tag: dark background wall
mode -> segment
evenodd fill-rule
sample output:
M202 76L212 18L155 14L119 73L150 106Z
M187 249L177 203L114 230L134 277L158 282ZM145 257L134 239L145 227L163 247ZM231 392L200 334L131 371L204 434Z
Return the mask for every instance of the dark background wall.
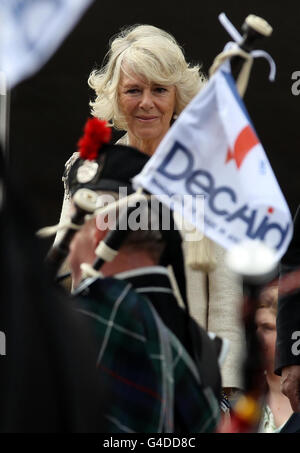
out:
M300 30L298 25L300 9L299 2L246 0L242 2L213 0L206 2L193 1L175 2L170 0L143 2L107 2L95 0L80 22L51 59L38 74L22 83L13 90L11 106L10 161L10 171L24 198L30 202L36 228L58 222L63 193L61 178L65 162L76 149L76 142L81 134L83 125L89 114L89 101L93 95L87 84L87 79L91 70L101 63L106 52L109 38L123 26L139 23L153 24L172 33L185 50L187 61L203 62L203 70L207 72L214 58L230 38L217 19L218 14L223 11L239 30L245 18L250 13L262 16L275 28L271 38L263 40L260 47L268 51L277 63L277 75L275 84L268 81L268 63L264 60L256 60L245 100L248 109L293 215L299 200L300 180L298 176L300 167L299 146L300 127L299 120L300 97L292 94L292 73L300 69Z

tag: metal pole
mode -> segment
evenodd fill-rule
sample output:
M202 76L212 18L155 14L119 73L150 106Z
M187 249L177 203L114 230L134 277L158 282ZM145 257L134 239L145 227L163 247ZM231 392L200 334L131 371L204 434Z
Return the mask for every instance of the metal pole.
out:
M9 137L10 103L10 91L7 82L5 73L2 71L0 71L0 144L2 156L1 160L3 167L1 170L0 189L0 208L2 210L5 199L5 180L7 176L9 160Z
M9 146L9 131L10 109L10 91L7 82L5 73L2 70L0 73L0 138L2 151L4 154L6 162L8 162Z
M0 10L0 149L1 156L0 183L0 212L3 208L5 200L6 187L8 179L9 150L9 131L10 109L10 91L9 86L4 68L4 61L3 52L5 36L5 24L3 10Z

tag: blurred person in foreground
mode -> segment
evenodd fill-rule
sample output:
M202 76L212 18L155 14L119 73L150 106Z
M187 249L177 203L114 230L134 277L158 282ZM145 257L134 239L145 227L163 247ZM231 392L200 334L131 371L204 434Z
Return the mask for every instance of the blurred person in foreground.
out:
M298 207L294 220L294 231L292 240L289 245L288 249L281 261L281 271L279 283L279 291L278 312L276 325L277 331L275 370L276 374L281 375L281 387L282 391L289 399L294 412L300 413L300 282L300 207Z
M126 234L113 260L102 265L99 273L95 265L97 247L106 237L108 233L119 234L105 213L88 219L71 241L69 257L76 295L81 305L80 313L89 320L98 343L99 352L97 363L100 377L110 391L106 416L109 432L214 432L220 415L219 402L221 391L221 379L218 364L218 356L222 343L220 339L212 339L188 315L177 303L166 266L171 264L178 279L180 290L184 293L184 272L182 256L177 251L181 238L177 230L173 228L163 232L160 226L154 230L149 228L154 215L160 217L159 212L153 212L145 198L144 204L136 206L140 215L146 215L147 223L146 228L131 229L130 216L128 217ZM97 193L99 206L114 203L120 189L132 194L131 179L140 170L149 157L130 147L121 145L106 145L101 150L98 158L99 172L87 185ZM87 184L78 183L77 178L85 164L80 158L70 170L68 184L72 194Z
M156 27L148 25L139 25L125 29L111 40L105 64L98 70L94 70L89 77L89 85L95 90L96 98L91 104L93 116L106 120L115 128L127 132L117 143L136 147L144 154L151 156L177 117L204 85L205 79L198 65L191 65L186 61L182 50L172 35ZM244 344L244 335L240 319L240 306L242 298L242 289L235 275L229 270L224 261L224 249L205 237L200 243L200 248L207 248L208 243L215 266L202 271L191 269L185 262L188 296L193 316L205 329L230 340L230 348L222 370L223 386L230 390L242 387L240 368L240 362ZM70 215L70 194L67 183L69 172L78 157L78 153L74 153L67 163L64 177L65 193L61 217L61 222ZM188 241L183 241L182 245L185 257L187 257L189 245Z
M265 370L266 386L266 400L259 429L259 432L271 433L280 431L293 412L288 398L281 393L280 382L280 377L274 373L275 350L276 340L276 322L278 295L278 286L274 285L268 287L262 292L255 316L255 320L257 328L257 333L260 339L262 348L262 353Z
M31 207L16 190L11 181L11 174L7 171L3 154L0 149L0 192L5 189L5 198L0 201L0 334L5 333L5 351L0 344L0 433L102 433L106 430L104 417L106 394L104 385L95 368L95 361L97 357L97 345L89 330L87 321L74 310L76 302L71 305L68 297L58 288L54 287L44 269L43 255L38 242L34 235Z

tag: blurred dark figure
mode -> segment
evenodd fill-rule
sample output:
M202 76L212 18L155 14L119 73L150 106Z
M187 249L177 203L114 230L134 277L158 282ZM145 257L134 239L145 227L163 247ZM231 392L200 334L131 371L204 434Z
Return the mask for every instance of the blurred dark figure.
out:
M97 352L85 320L81 319L74 309L76 301L70 301L62 291L52 286L43 272L43 261L31 227L29 209L18 196L10 191L5 180L5 203L2 203L0 214L0 258L1 262L0 289L0 337L1 341L0 358L0 432L104 432L105 428L102 417L103 409L103 392L100 388L101 383L95 367ZM4 167L3 156L0 152L0 181L3 188L4 176Z
M281 261L281 272L279 284L279 295L277 321L277 337L276 350L275 373L281 376L281 390L289 399L294 412L300 412L300 284L299 280L300 270L300 207L299 205L294 220L294 231L292 240L286 252Z

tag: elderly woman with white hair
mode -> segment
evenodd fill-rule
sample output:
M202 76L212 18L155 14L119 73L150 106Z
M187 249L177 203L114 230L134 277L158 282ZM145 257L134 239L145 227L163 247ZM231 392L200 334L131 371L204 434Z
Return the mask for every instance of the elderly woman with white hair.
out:
M108 56L108 62L100 71L93 71L89 78L89 84L95 91L97 95L96 100L91 103L93 116L108 120L117 129L124 130L128 133L122 141L136 147L142 152L152 155L163 137L170 127L171 123L180 113L203 85L204 77L199 71L199 66L191 66L187 64L182 51L172 36L162 30L152 26L143 25L126 29L112 41Z
M126 131L125 135L117 142L138 148L141 152L152 155L176 118L205 84L205 78L198 65L187 64L182 50L172 35L156 27L148 25L137 25L125 29L112 39L106 61L102 68L91 73L88 82L95 91L96 99L90 103L94 117L106 120L116 129ZM239 317L239 304L241 300L241 287L224 263L224 250L211 242L210 247L216 261L216 266L208 272L203 272L186 267L187 287L191 313L202 326L218 335L230 339L230 349L222 371L223 387L232 388L241 388L240 369L240 357L243 347L243 333ZM69 215L70 206L68 189L65 184L65 197L61 216L61 220ZM78 156L75 152L66 164L65 180L71 166ZM187 253L187 243L184 243L184 253Z

